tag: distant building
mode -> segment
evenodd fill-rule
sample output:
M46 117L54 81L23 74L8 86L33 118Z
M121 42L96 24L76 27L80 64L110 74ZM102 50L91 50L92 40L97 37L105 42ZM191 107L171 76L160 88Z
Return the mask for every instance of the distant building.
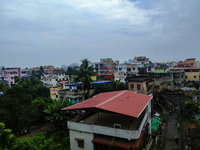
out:
M85 100L85 94L83 89L82 91L82 82L74 83L70 83L70 84L67 82L59 82L60 86L60 87L55 88L51 88L50 91L51 91L50 96L51 98L56 99L63 99L67 98L74 103L74 102L78 103ZM90 95L92 95L94 91L94 85L97 84L101 84L99 83L105 84L109 84L112 82L110 81L94 81L96 82L91 82L90 84L91 88L90 91Z
M199 82L200 80L200 68L194 67L183 67L177 68L179 67L175 67L170 70L177 71L181 71L181 70L185 72L185 79L188 83L190 81Z
M74 67L79 66L79 64L77 63L73 63L69 65L69 66L73 68Z
M26 75L30 75L31 74L31 70L29 69L22 69L18 67L15 67L11 68L5 68L3 71L1 68L0 73L0 79L2 79L8 81L9 85L15 84L15 82L14 77L17 76L19 78L21 78Z
M92 67L93 67L97 70L98 74L103 75L114 75L114 73L116 69L116 67L119 63L119 61L115 61L115 62L111 59L113 58L103 58L99 60L101 61L99 62L92 62Z
M179 62L177 63L177 67L195 67L195 63L196 65L195 60L197 58L190 58L188 59L187 59L183 62Z
M125 79L127 84L128 88L129 91L133 91L140 94L151 95L152 95L153 89L153 79L152 81L151 77L145 76L134 76L132 77L128 77Z
M137 56L139 57L134 57L133 62L133 64L149 64L149 58L147 58L144 56Z
M56 87L59 86L59 82L64 81L68 81L67 84L69 81L69 75L62 74L58 74L56 75L51 75L53 76L45 75L44 74L43 81L44 85L50 88Z
M149 76L153 79L154 87L155 89L159 91L163 89L163 88L167 88L171 90L177 90L184 86L185 82L185 72L181 70L177 71L173 71L161 73L148 73Z
M66 72L68 68L68 66L67 65L61 65L61 68L65 70Z

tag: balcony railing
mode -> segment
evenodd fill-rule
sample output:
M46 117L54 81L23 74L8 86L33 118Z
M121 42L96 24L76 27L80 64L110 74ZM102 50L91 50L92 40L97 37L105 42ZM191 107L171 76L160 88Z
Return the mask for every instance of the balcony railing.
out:
M80 93L80 95L84 94L84 91L83 90L77 91L78 90L74 91L64 90L60 90L59 89L58 94L65 95L79 95Z
M120 129L108 127L101 126L97 125L93 125L81 123L74 122L68 121L68 129L80 131L84 132L100 134L122 138L129 139L129 140L133 139L137 139L139 138L143 127L147 119L147 113L146 113L142 121L138 130L130 130Z

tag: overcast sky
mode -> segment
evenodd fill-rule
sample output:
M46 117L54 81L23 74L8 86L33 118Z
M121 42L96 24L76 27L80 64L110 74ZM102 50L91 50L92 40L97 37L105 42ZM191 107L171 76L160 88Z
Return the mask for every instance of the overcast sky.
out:
M195 58L200 61L200 0L0 0L0 66L11 67L30 67L44 65L53 65L58 68L63 64L80 63L80 60L87 58L93 62L100 61L100 58L112 58L121 62L132 59L136 56L147 56L152 62L163 62L184 60L188 58Z

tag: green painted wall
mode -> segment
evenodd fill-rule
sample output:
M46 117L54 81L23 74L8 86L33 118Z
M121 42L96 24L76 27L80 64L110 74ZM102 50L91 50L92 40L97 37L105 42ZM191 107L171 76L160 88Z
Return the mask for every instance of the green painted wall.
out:
M166 71L163 69L155 69L155 73L164 73Z

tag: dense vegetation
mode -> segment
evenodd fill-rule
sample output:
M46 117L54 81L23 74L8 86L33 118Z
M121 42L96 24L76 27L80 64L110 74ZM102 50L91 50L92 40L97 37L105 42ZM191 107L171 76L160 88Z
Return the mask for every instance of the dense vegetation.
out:
M105 92L118 91L122 90L126 90L126 87L124 83L120 82L120 80L116 80L118 81L111 81L111 84L99 84L95 85L94 89L95 89L94 93L92 94L94 95Z
M68 119L76 115L74 112L62 111L61 109L72 104L67 100L53 100L49 97L50 95L50 88L44 87L42 82L36 77L31 77L29 78L21 78L18 84L8 89L7 84L1 83L1 88L5 90L3 95L0 96L0 143L0 149L28 150L38 150L42 149L47 150L52 149L69 149L69 137L66 124ZM25 128L29 132L31 127L36 126L44 125L49 122L50 125L52 123L52 128L46 132L39 133L38 135L33 137L29 140L18 138L15 136L19 136Z

